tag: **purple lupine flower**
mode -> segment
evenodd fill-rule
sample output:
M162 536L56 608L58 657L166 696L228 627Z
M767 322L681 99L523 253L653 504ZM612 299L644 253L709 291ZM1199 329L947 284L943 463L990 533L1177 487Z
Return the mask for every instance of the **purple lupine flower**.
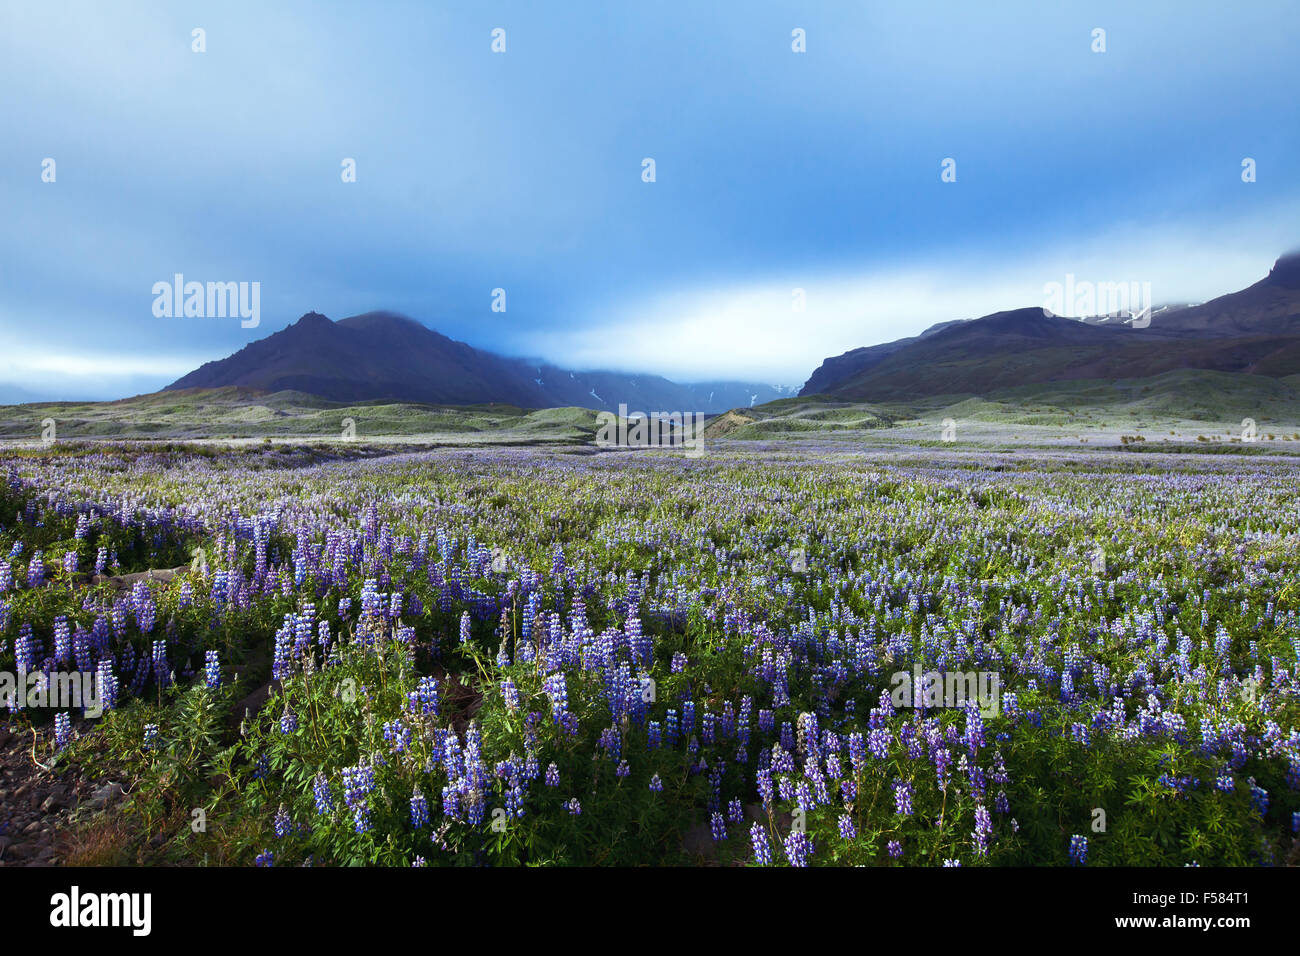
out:
M903 848L901 842L898 840L890 840L887 845L887 849L891 858L896 859L900 859L903 854Z
M714 841L719 842L725 841L727 837L725 822L722 813L716 811L711 814L710 822L711 834Z
M1087 839L1084 835L1071 835L1069 849L1069 857L1072 864L1079 865L1084 865L1086 861L1088 848Z
M327 815L333 811L334 805L333 795L328 781L324 773L317 773L313 783L313 794L318 814Z
M410 813L412 825L417 831L429 823L429 809L426 797L417 785L414 789L410 802Z
M382 737L389 744L391 752L397 754L404 753L409 750L412 738L411 729L399 718L385 723L382 730Z
M793 831L785 838L783 845L786 857L790 865L794 867L808 867L808 862L814 851L814 843L805 832Z
M896 814L904 816L911 815L913 811L912 803L913 793L912 784L897 779L894 784L894 793L896 805Z
M205 678L206 686L210 688L216 688L220 686L221 680L221 674L217 650L208 650L205 654Z
M71 740L72 732L70 721L70 715L66 712L61 712L55 715L55 742L57 750L63 750Z
M729 802L727 813L729 822L734 823L740 823L743 818L743 807L739 798L734 798Z
M852 819L848 814L841 814L838 819L839 833L842 838L846 840L854 840L856 837L856 829Z
M27 583L28 588L36 588L43 585L45 577L45 568L42 551L36 550L28 568Z
M975 820L976 826L973 834L977 854L981 856L987 855L989 839L992 833L992 819L988 809L982 804L978 804L975 811Z
M55 649L54 658L56 663L61 663L67 661L71 658L72 646L71 633L68 622L65 616L60 615L54 619L54 637Z
M770 866L772 861L772 853L767 831L756 821L750 828L751 842L754 850L755 860L760 866Z

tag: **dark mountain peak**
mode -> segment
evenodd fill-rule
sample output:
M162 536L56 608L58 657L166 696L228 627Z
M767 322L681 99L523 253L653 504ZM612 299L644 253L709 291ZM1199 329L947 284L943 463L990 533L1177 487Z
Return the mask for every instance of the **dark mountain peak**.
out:
M782 398L782 390L757 384L724 382L684 386L653 375L629 375L613 372L575 372L498 355L450 338L409 317L392 311L372 311L335 321L311 311L288 327L250 344L231 356L206 364L171 384L168 389L240 387L266 393L296 391L339 402L387 400L457 405L503 403L526 408L580 406L611 410L624 402L631 408L712 412Z
M1264 281L1269 285L1278 286L1289 289L1300 289L1300 249L1286 254L1278 259Z

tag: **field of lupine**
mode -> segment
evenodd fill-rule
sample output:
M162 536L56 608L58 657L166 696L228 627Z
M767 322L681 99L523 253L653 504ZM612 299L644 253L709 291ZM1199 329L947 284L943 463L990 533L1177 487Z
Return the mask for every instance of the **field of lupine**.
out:
M363 455L353 450L66 444L4 455L0 508L0 670L95 671L106 695L103 717L23 709L0 719L34 732L33 760L124 784L130 796L108 813L79 817L80 862L269 865L1042 865L1266 865L1296 862L1300 803L1300 485L1297 459L1115 453L855 452L844 447L719 445L697 460L666 452L507 449ZM1000 709L894 707L891 674L924 669L999 674ZM176 575L122 582L133 572L179 568Z

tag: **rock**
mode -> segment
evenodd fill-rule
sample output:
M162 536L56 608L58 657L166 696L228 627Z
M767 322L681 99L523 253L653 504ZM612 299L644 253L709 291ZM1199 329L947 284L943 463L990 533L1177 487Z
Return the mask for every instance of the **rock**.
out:
M41 803L39 808L41 812L47 814L55 812L68 806L68 794L65 788L59 787L52 790L44 799Z
M130 573L122 575L95 575L91 580L95 585L107 583L119 591L131 591L137 582L141 581L161 583L168 583L178 575L191 569L189 565L183 565L173 569L150 569L146 571Z
M123 795L124 791L120 784L110 782L95 790L85 804L93 810L101 810Z
M232 719L237 715L237 720L242 720L246 712L250 716L257 714L263 708L273 695L275 682L272 681L256 689L239 702L232 709Z
M687 853L694 857L700 857L708 861L716 860L717 849L712 837L711 827L707 824L700 824L688 829L683 836L683 846Z

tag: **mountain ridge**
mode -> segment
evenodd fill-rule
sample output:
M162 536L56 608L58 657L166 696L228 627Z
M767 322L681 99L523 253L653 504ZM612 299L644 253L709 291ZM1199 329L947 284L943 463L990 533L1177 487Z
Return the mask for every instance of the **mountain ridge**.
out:
M800 397L821 394L849 400L875 402L950 394L983 394L1020 385L1080 380L1145 378L1180 369L1256 374L1277 378L1300 373L1300 252L1280 256L1268 275L1246 288L1197 305L1171 306L1150 312L1145 325L1136 325L1132 316L1074 318L1057 316L1041 308L1015 309L931 326L920 335L857 349L824 359L799 392Z
M683 384L656 375L564 369L549 363L498 355L450 338L406 315L379 309L334 321L311 310L283 329L247 345L230 356L203 364L165 387L164 391L198 388L244 387L263 392L296 391L335 401L353 402L382 400L457 405L501 403L523 408L586 407L615 411L621 403L636 411L666 410L712 412L761 403L793 394L794 388L725 381Z

